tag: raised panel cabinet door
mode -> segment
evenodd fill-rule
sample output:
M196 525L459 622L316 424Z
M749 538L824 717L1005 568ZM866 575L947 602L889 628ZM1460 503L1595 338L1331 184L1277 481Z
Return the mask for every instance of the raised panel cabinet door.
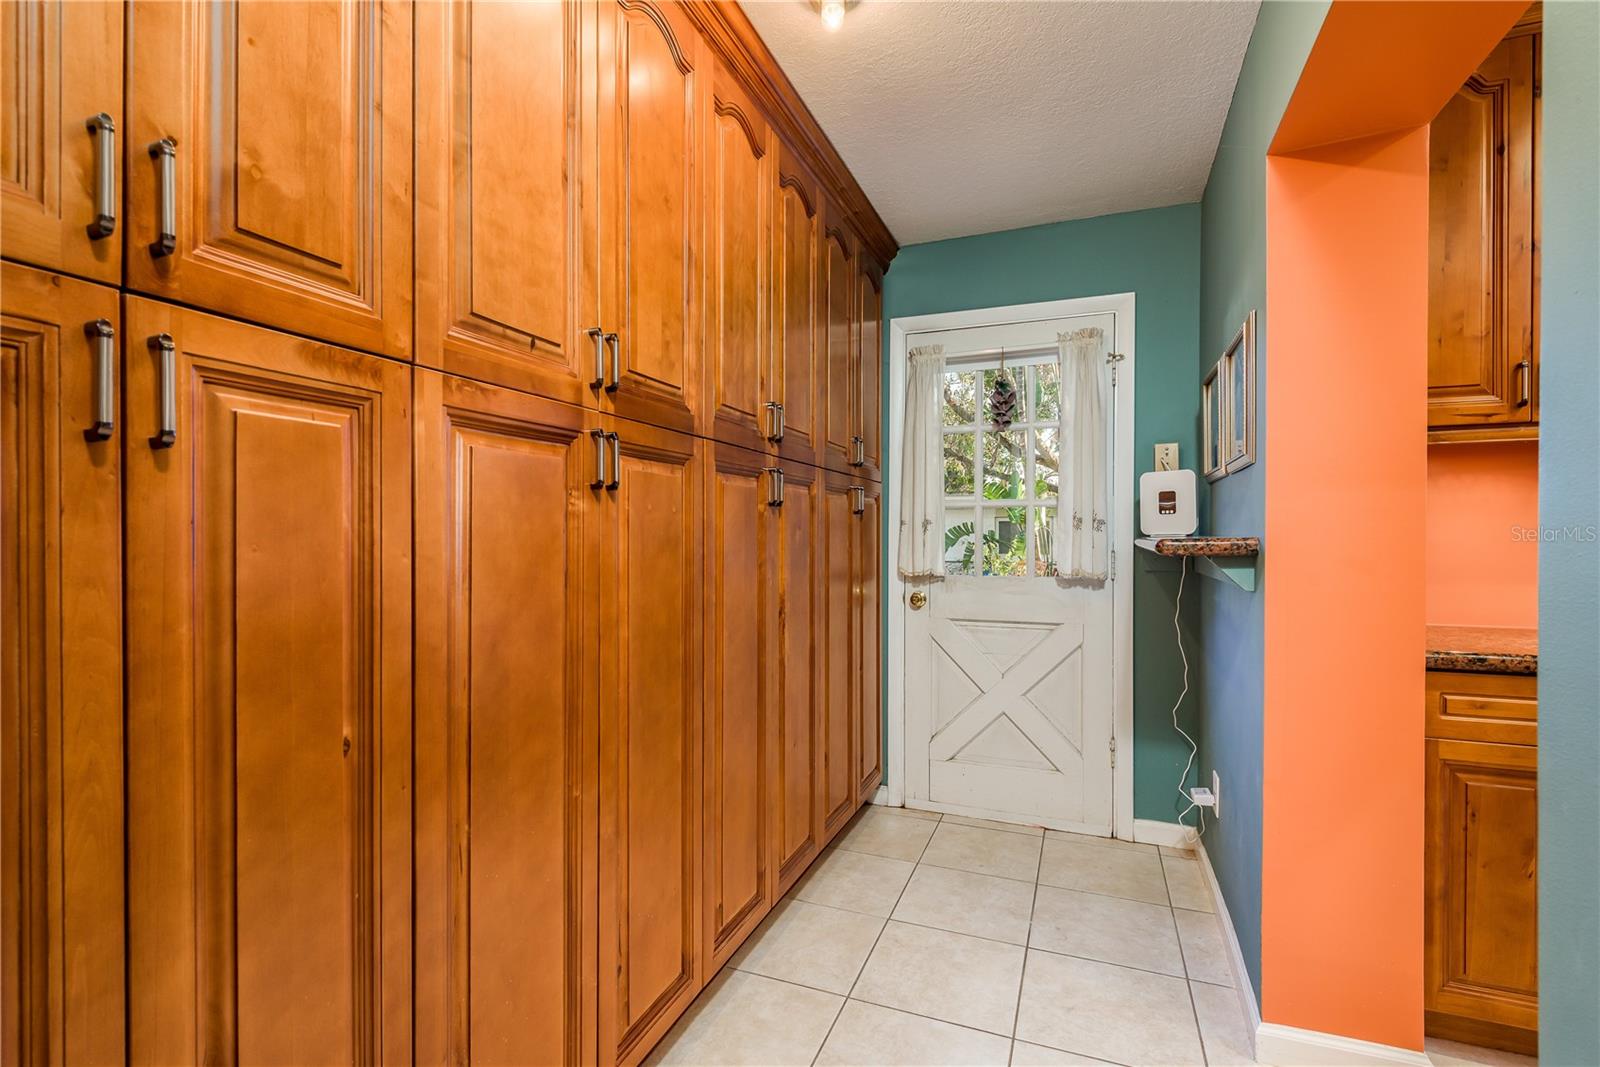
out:
M512 3L472 0L453 4L430 2L416 5L417 156L416 362L470 377L514 387L575 404L593 404L597 349L578 324L578 258L592 231L580 225L580 55L582 23L591 7L577 3Z
M775 878L774 901L789 889L821 850L821 771L823 755L819 710L822 685L823 555L818 530L823 478L817 467L786 460L780 464L783 475L783 504L773 514L778 528L775 540L779 622L774 643L773 780L771 804Z
M1536 380L1534 175L1537 42L1536 36L1514 36L1503 41L1444 107L1430 129L1429 422L1432 428L1530 422L1534 417Z
M856 638L856 598L853 593L852 569L860 525L854 511L856 494L847 476L827 471L820 506L819 527L822 555L822 615L823 665L820 691L822 740L821 766L822 834L825 842L838 832L856 810L859 783L855 750L858 696Z
M770 909L768 790L772 682L776 676L772 644L778 632L777 588L772 579L773 542L776 532L777 482L764 454L718 442L710 447L711 461L706 466L704 545L706 554L705 591L704 797L705 921L707 971L722 963Z
M818 360L820 387L819 406L824 431L822 465L831 470L849 472L855 469L852 462L855 454L856 361L854 357L854 333L855 249L853 239L843 225L835 209L825 213L822 240L820 295L822 302L821 325L821 351Z
M721 65L715 66L710 96L706 196L705 363L709 437L753 448L765 448L778 433L777 412L768 380L770 225L770 138L765 120L744 91Z
M1537 1040L1537 750L1531 746L1431 739L1427 741L1426 931L1425 1002L1428 1033L1531 1053Z
M593 549L587 534L599 516L594 413L495 386L419 369L416 373L416 750L416 1059L422 1063L551 1064L595 1063L598 750Z
M700 220L699 135L702 70L699 36L679 3L666 0L601 0L598 10L600 227L601 231L599 325L614 337L600 394L605 411L688 433L696 429L700 389L698 262Z
M112 1063L124 1060L123 791L120 419L115 391L119 302L115 290L5 263L0 270L0 616L0 775L6 784L0 820L0 1060L8 1064Z
M702 569L702 454L707 444L690 436L627 420L608 418L602 422L611 447L602 519L594 536L601 547L598 645L600 649L600 1055L602 1063L634 1064L644 1056L699 991L701 980L701 873Z
M126 299L124 442L126 487L128 902L130 1060L133 1064L403 1062L412 1059L412 698L410 369L398 363L143 299Z
M881 439L882 373L881 329L882 307L882 275L863 251L859 258L856 310L855 363L856 387L855 434L859 439L855 461L858 476L873 480L881 479L882 463Z
M0 9L0 127L0 250L6 258L113 284L120 282L122 266L121 167L117 138L122 132L123 4L110 0L7 0Z
M127 87L127 283L135 290L343 345L408 358L412 350L412 8L400 0L243 0L237 3L136 0L127 8L130 42Z
M856 614L857 699L856 710L856 750L860 800L864 803L870 800L882 780L881 655L881 488L876 482L858 484L855 503L856 535L852 572Z
M783 458L806 463L819 463L822 432L817 401L822 383L818 368L823 349L820 333L820 206L818 185L784 142L778 140L775 155L775 187L772 262L772 351L767 400L783 405L783 436L778 448Z

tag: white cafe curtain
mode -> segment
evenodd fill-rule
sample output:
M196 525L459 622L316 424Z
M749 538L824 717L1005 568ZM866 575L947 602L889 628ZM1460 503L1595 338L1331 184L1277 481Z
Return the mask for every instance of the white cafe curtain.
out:
M1108 525L1104 330L1094 326L1058 335L1062 388L1060 444L1065 461L1060 472L1060 506L1065 528L1065 552L1058 551L1057 564L1061 579L1105 580L1108 570Z
M943 345L930 345L911 349L909 353L902 460L898 570L904 580L935 580L944 578L942 391L945 359Z

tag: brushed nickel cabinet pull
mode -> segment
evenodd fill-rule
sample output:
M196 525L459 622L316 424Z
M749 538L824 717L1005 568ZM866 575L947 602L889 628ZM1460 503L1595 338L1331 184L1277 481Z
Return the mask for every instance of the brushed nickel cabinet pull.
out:
M776 440L781 441L785 435L786 429L786 409L783 403L779 402L777 406L778 431Z
M585 334L593 340L595 348L594 375L591 381L591 387L598 389L604 384L604 341L605 333L601 327L596 326L587 329Z
M767 427L766 436L769 441L776 442L782 440L782 406L778 402L770 401L765 404L767 419Z
M94 144L94 169L95 215L86 228L91 239L103 239L114 234L116 226L116 127L110 115L103 112L86 119L86 127Z
M864 438L859 435L853 435L851 439L851 464L854 466L863 466L865 462L864 447Z
M595 478L590 482L591 488L598 489L604 487L607 481L606 473L607 453L607 435L602 431L597 429L590 432L595 445Z
M95 364L95 414L91 424L84 432L86 440L108 440L113 435L116 400L114 378L115 346L115 331L111 322L103 317L85 323L84 329L94 350Z
M850 488L852 496L852 513L857 515L864 514L865 498L865 487L860 485L852 485Z
M769 476L769 493L767 503L768 507L781 507L783 503L783 473L780 467L773 466L762 468L762 472Z
M617 490L620 485L620 436L614 432L607 433L610 442L611 460L610 478L604 487L610 490Z
M1531 402L1531 360L1524 359L1515 365L1519 376L1519 394L1518 407L1527 407Z
M610 382L604 387L608 391L615 391L620 383L620 342L619 335L614 332L607 332L604 336L605 344L610 347L611 357L611 373Z
M156 161L158 218L157 223L157 239L149 244L150 255L159 258L173 254L176 249L176 175L175 171L176 143L171 137L164 137L149 145L149 155Z
M150 337L147 345L159 358L158 397L160 412L159 432L148 440L152 448L162 449L173 447L177 438L177 418L175 344L170 334L163 333Z

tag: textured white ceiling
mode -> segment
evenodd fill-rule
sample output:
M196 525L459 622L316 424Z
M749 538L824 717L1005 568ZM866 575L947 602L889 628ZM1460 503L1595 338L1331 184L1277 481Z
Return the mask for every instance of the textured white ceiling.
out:
M851 8L840 31L828 32L807 0L741 0L743 8L899 242L907 244L1198 200L1203 191L1254 21L1258 0L865 0Z

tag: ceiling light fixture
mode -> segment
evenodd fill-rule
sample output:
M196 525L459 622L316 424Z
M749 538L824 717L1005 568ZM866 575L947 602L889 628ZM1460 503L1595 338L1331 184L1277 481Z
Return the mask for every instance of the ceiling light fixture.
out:
M844 0L822 0L819 10L823 25L830 31L836 31L841 27L845 16L845 5Z

